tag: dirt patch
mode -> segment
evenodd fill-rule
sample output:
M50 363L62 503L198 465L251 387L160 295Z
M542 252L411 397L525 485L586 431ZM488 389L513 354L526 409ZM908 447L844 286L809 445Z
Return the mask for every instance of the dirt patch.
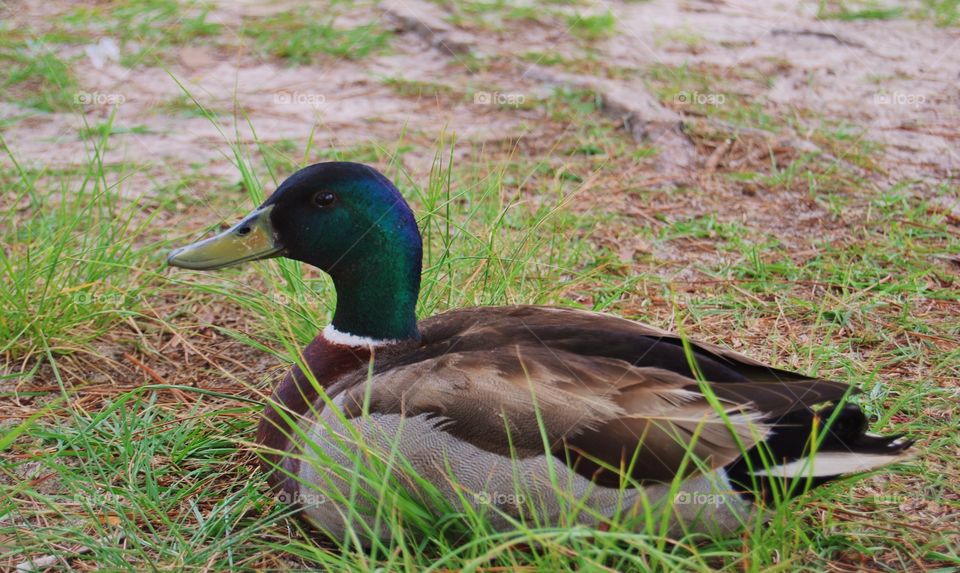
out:
M224 175L230 170L224 138L245 143L253 139L252 125L261 139L303 141L312 136L325 147L346 147L370 141L389 141L402 131L433 137L444 129L469 142L523 137L523 122L548 120L536 109L477 104L475 93L517 93L534 102L559 85L597 91L604 100L604 110L637 138L660 148L659 169L703 167L710 157L699 157L680 127L689 110L675 102L659 102L644 86L645 70L653 65L672 66L713 65L724 80L750 69L764 76L766 85L747 95L780 116L810 110L816 114L803 120L813 129L819 122L846 122L864 131L856 136L882 144L887 180L922 179L932 183L951 179L960 166L956 146L960 117L957 59L949 57L950 46L960 45L960 33L912 20L839 22L819 20L809 9L782 2L675 3L662 1L610 5L617 22L617 35L585 45L561 25L508 20L498 32L449 23L455 14L426 2L389 2L351 15L400 28L390 54L359 60L325 59L311 65L293 67L256 53L239 32L244 20L282 12L285 7L255 2L217 5L208 18L225 29L216 42L171 49L171 62L166 69L143 64L130 69L112 61L98 69L82 55L72 63L78 74L77 97L90 100L85 107L88 125L106 121L113 103L119 102L115 124L139 127L136 133L116 133L110 161L144 161L173 168L185 161L208 163L211 174ZM63 113L12 121L5 131L23 161L62 164L83 162L90 146L77 135L82 126L75 114ZM597 75L569 72L520 55L546 47L550 52L574 57L588 53L598 61ZM387 80L442 84L456 89L457 98L417 100L389 85ZM177 81L220 119L222 134L206 117L198 117ZM64 14L67 7L29 6L18 17ZM511 64L478 71L469 58L508 60ZM630 71L628 78L607 78L603 65L612 63ZM23 110L5 104L1 117L13 118ZM65 57L75 57L80 48L67 46L58 51ZM712 93L691 93L690 98L709 98Z

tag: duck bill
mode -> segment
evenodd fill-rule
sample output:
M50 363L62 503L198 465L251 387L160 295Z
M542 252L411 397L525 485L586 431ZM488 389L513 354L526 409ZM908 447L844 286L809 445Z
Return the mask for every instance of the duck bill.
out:
M278 241L270 220L272 205L255 210L233 227L217 235L175 250L169 255L167 261L170 266L196 270L213 270L246 262L280 256L284 248Z

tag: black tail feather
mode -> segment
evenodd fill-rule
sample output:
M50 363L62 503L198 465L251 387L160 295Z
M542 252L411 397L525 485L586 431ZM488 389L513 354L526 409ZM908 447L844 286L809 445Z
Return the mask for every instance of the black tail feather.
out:
M856 404L845 404L816 412L808 408L793 411L775 420L768 420L774 427L767 440L753 448L737 461L725 468L731 483L748 499L762 499L769 503L790 498L849 473L856 473L896 461L915 442L904 438L904 434L885 436L868 434L868 418ZM814 452L812 467L805 459ZM818 465L816 460L829 460L834 462L825 461ZM838 471L832 474L831 467L836 467ZM849 463L836 463L847 459Z

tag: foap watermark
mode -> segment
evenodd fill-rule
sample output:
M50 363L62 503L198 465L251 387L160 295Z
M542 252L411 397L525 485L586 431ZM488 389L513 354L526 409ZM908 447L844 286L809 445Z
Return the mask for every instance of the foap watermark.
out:
M518 107L523 105L526 100L525 94L519 93L487 92L482 91L474 93L474 104L479 105L493 105Z
M298 504L302 506L317 506L327 503L328 497L318 492L294 492L280 491L276 496L276 500L280 503L289 505Z
M862 498L863 500L876 505L885 506L900 506L905 504L916 503L918 498L905 495L891 494L878 494L874 495L869 495Z
M725 104L726 100L726 94L720 93L706 92L708 93L682 91L675 95L675 101L682 105L692 105L690 104L703 105L720 106Z
M274 103L278 105L309 105L315 107L323 106L326 102L326 98L324 94L294 91L282 91L274 94Z
M694 492L688 491L681 491L674 496L674 505L682 505L713 506L718 507L726 503L727 497L721 493Z
M100 293L85 291L72 292L71 298L74 303L78 305L89 305L94 304L114 307L119 308L124 307L141 299L140 294L129 294L113 292Z
M77 492L73 494L72 498L75 503L82 505L88 505L94 507L99 507L111 505L126 504L126 500L122 495L108 492L91 491L93 492Z
M84 92L75 92L73 99L76 104L85 106L102 105L114 106L115 105L122 105L126 100L125 95L118 93Z
M928 101L924 94L897 92L893 92L881 92L874 95L873 101L875 105L908 106L918 107Z
M268 298L274 303L281 306L286 306L303 305L308 304L313 301L317 300L317 296L309 296L298 293L291 294L282 292L275 292L267 295Z
M513 493L487 492L479 492L474 495L475 502L480 505L492 505L501 506L508 505L517 506L525 503L525 496L521 494Z

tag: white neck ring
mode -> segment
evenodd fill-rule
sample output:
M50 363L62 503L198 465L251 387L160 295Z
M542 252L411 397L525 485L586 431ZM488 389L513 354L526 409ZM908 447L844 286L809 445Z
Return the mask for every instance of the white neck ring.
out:
M397 343L397 340L389 339L376 339L338 331L331 323L323 329L322 334L325 340L334 344L352 347L379 347Z

